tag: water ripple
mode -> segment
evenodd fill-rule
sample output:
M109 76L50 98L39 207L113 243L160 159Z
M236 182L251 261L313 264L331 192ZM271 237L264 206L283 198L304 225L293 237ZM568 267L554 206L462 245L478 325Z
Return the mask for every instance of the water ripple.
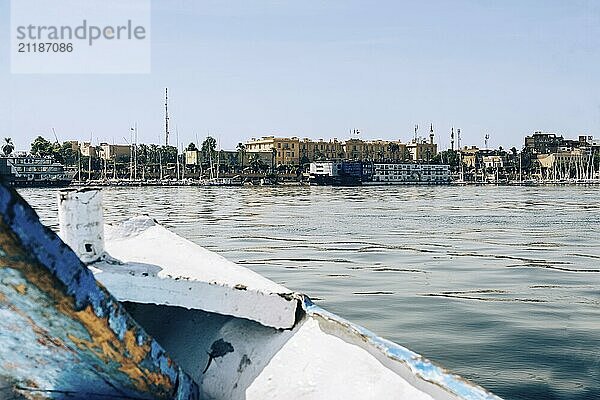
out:
M597 187L476 187L372 187L338 188L331 187L175 188L111 188L104 190L106 220L115 222L137 214L149 214L181 235L286 286L306 293L322 306L418 352L483 385L507 399L600 399L600 269L600 198ZM33 204L46 224L57 227L56 190L25 189L20 192Z

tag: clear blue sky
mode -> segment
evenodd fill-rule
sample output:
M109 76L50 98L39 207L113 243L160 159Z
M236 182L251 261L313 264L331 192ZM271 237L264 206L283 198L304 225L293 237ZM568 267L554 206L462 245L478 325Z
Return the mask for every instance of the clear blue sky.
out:
M138 122L141 142L158 142L163 130L163 91L168 85L171 95L173 144L177 125L181 142L200 140L209 132L220 139L223 148L234 148L237 142L269 134L318 138L346 138L350 128L360 128L365 139L377 138L410 140L414 123L421 125L423 134L432 121L438 142L447 147L451 125L462 129L464 144L482 145L485 131L491 135L490 146L521 147L523 136L535 130L555 131L569 137L584 133L600 137L600 2L596 0L414 1L357 1L353 0L291 1L227 1L159 0L152 2L152 74L143 75L11 75L8 56L9 0L0 0L0 137L12 137L18 149L28 149L29 142L41 133L51 140L54 127L60 140L88 138L92 131L96 140L122 143L134 121Z

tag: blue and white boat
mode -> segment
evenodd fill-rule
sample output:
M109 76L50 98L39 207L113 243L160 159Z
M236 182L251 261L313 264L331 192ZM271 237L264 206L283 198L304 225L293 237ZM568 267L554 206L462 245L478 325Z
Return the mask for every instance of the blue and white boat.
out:
M263 399L499 399L495 395L447 371L419 355L317 306L305 295L296 293L187 240L170 231L150 217L133 217L119 224L103 226L102 218L101 191L88 189L67 191L60 194L60 236L67 246L52 232L39 223L33 211L14 191L1 187L0 208L2 215L0 238L1 279L0 310L5 318L1 321L0 378L12 391L29 398L66 398L60 392L88 398L107 396L141 398ZM53 283L49 286L39 285L39 281ZM40 343L40 326L45 332ZM14 304L23 305L16 312Z

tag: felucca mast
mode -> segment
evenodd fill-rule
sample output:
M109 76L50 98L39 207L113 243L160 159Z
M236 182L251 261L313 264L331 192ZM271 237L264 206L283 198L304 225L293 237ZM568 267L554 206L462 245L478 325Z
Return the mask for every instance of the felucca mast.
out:
M165 146L169 146L169 125L168 106L168 88L165 88Z

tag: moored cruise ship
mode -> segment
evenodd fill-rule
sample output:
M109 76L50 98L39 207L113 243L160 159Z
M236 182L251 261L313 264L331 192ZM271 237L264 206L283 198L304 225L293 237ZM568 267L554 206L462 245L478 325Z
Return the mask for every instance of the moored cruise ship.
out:
M372 179L368 181L364 181L363 184L368 185L399 184L446 184L450 182L450 170L449 165L425 164L410 164L388 163L374 163L373 170Z
M340 162L333 161L311 162L310 169L310 182L319 185L382 185L405 184L447 184L451 181L449 165L405 163L377 162L344 161Z
M14 156L0 157L0 178L5 182L12 186L18 187L39 186L66 186L70 184L73 178L72 174L66 171L64 166L56 161L51 157L39 157L28 155L22 156Z

